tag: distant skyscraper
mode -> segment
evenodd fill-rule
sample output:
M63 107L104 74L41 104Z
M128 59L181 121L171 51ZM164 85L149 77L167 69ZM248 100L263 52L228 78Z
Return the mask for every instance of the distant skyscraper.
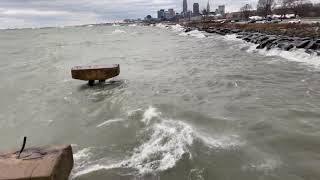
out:
M174 17L175 16L175 12L174 9L168 9L169 14L170 18Z
M194 16L198 16L200 13L199 4L198 3L194 3L193 6L193 14Z
M218 6L219 15L220 14L224 16L225 12L225 5L222 5Z
M183 11L185 14L188 10L187 0L183 0Z
M166 10L162 9L158 11L158 19L162 19L165 18L165 11Z
M210 14L210 7L209 0L208 0L207 5L207 10L206 8L208 14L209 12Z

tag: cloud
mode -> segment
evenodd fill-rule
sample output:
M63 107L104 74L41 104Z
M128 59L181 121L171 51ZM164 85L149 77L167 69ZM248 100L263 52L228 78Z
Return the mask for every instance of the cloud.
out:
M103 22L112 22L127 18L142 18L149 14L155 17L157 10L162 9L174 8L177 12L181 12L183 0L0 0L0 28L13 27L13 26L20 27L26 27L31 26L35 27L46 26L55 26L70 25ZM226 4L226 11L237 11L243 5L248 3L256 6L257 0L210 0L211 8L214 9L219 5ZM200 3L200 8L205 8L208 0L188 0L189 9L192 10L192 4L196 2ZM312 0L315 2L320 2L320 0Z
M0 9L0 15L5 16L20 16L24 17L29 16L58 16L67 15L71 15L72 13L64 11L56 11L48 10L50 11L45 11L34 9Z

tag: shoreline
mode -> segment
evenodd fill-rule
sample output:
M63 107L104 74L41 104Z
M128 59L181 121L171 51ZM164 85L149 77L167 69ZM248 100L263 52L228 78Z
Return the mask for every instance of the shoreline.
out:
M253 43L257 45L256 49L265 49L269 50L273 48L278 48L285 51L289 51L295 48L300 49L304 49L306 53L310 54L314 54L320 57L320 24L243 24L221 23L214 23L194 22L183 24L179 24L186 28L185 32L188 32L194 30L204 31L208 33L213 34L212 33L224 36L228 34L233 34L237 35L237 38L249 42Z

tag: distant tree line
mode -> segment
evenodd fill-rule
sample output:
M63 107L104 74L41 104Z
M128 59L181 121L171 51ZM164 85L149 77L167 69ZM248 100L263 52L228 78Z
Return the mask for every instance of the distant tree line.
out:
M314 4L308 0L260 0L258 1L257 10L255 11L251 10L253 9L251 5L249 4L244 5L240 10L241 11L241 15L243 19L247 19L251 16L253 15L257 15L265 17L272 14L276 14L281 15L284 19L286 14L294 14L295 18L296 16L305 17L320 17L320 3Z

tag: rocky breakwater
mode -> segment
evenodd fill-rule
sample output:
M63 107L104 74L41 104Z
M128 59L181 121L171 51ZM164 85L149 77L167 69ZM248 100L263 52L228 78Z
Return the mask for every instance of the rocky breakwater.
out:
M273 48L278 48L287 51L289 51L293 49L304 49L306 53L313 54L319 56L320 56L320 38L308 37L302 38L304 37L293 37L282 35L275 35L257 32L245 31L238 29L223 28L219 28L209 27L210 28L202 29L208 33L213 33L221 35L236 34L238 38L251 43L257 44L256 49L264 49L269 50Z

